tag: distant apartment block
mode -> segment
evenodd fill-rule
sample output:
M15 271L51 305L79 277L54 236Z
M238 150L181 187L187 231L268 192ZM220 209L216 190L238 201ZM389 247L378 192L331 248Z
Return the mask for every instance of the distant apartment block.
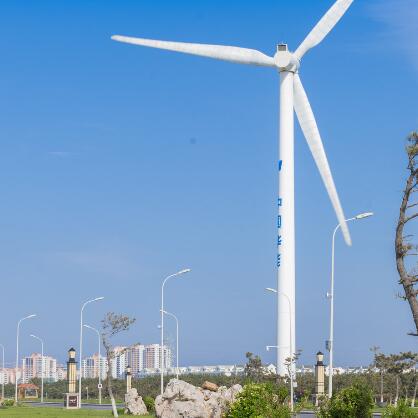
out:
M146 363L145 356L146 350L148 346L140 344L136 344L131 346L126 350L126 355L127 353L126 359L128 364L131 368L131 372L135 377L141 369L142 370L145 366L145 361Z
M161 365L161 357L164 359L165 367L170 368L172 365L172 360L171 349L165 345L161 356L160 344L149 344L151 345L136 344L128 347L120 346L114 348L114 358L111 359L110 366L112 377L116 379L121 379L125 378L126 369L128 365L131 367L131 372L134 377L138 377L142 375L142 371L146 369L160 369ZM82 376L85 378L89 377L94 378L98 378L98 355L96 354L83 360L82 365ZM102 380L106 377L107 363L106 359L102 358L102 363L101 367L102 373Z
M59 381L68 379L67 378L67 371L66 366L61 365L57 365L57 380Z
M93 356L83 359L82 364L82 378L98 378L100 369L100 375L102 380L106 378L107 368L108 363L106 358L101 355L99 360L99 354L94 354Z
M44 380L53 382L57 381L57 360L53 357L42 355L38 353L32 353L31 355L22 359L22 376L21 383L28 383L34 378L41 378L43 373Z
M114 348L114 352L115 356L111 361L111 373L113 378L119 379L123 379L125 375L126 368L128 365L128 358L127 347L119 346Z
M242 375L244 372L244 366L230 365L217 365L213 366L197 366L179 367L179 375L199 374L218 375L232 376L235 375ZM160 370L157 368L144 368L140 373L138 377L143 377L156 375L160 373ZM165 374L170 375L176 375L176 367L172 367L165 368Z

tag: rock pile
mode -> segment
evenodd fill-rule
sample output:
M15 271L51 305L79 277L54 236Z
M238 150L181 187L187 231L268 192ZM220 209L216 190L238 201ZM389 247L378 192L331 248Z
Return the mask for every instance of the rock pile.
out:
M125 414L130 415L147 415L148 413L147 409L143 400L141 396L138 395L136 388L131 388L125 396Z
M180 380L172 379L168 384L162 396L161 395L156 398L155 405L156 414L158 418L221 418L223 414L227 411L228 406L235 401L236 396L243 388L239 385L235 385L230 388L220 387L210 382L206 382L199 388Z

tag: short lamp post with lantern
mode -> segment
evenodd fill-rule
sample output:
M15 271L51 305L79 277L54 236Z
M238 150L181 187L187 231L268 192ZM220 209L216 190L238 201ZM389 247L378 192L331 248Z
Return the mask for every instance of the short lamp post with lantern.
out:
M67 362L67 393L65 393L64 403L65 409L78 409L80 406L80 399L79 394L76 390L77 380L77 371L76 352L74 348L70 348L68 352L69 358Z

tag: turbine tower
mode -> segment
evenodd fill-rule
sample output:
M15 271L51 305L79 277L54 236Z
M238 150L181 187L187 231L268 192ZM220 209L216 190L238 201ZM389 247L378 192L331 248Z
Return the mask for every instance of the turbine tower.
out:
M295 231L294 206L294 110L333 206L346 243L351 246L351 238L329 166L315 118L299 75L299 69L302 58L306 52L320 43L334 27L352 4L353 0L337 0L294 52L290 52L286 44L279 45L273 58L257 50L230 46L162 41L116 35L111 38L120 42L196 55L243 64L275 68L280 73L279 156L278 172L279 184L277 229L278 227L277 246L278 291L277 352L277 373L283 376L287 373L285 363L287 358L292 357L294 353L290 353L290 347L295 347ZM282 295L287 295L291 302L291 310Z

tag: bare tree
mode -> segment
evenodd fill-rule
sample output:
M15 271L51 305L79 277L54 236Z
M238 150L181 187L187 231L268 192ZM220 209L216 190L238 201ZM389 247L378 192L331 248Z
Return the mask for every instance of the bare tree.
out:
M120 332L128 330L131 325L135 322L135 318L130 318L124 315L108 312L102 321L102 331L101 336L103 345L105 349L108 364L107 375L107 388L111 399L113 416L118 417L115 398L114 397L112 389L112 384L111 361L115 356L114 348L110 339Z
M418 201L413 201L414 194L418 192L418 132L414 132L407 137L406 151L408 159L408 163L407 168L409 172L402 200L397 228L396 229L395 248L397 269L400 277L399 283L403 286L404 292L400 297L409 303L415 326L415 331L410 334L418 337L418 301L417 299L418 291L415 287L418 281L418 271L416 267L407 267L412 264L406 262L406 258L410 256L417 256L417 246L411 243L412 235L404 235L404 229L408 222L418 218Z

